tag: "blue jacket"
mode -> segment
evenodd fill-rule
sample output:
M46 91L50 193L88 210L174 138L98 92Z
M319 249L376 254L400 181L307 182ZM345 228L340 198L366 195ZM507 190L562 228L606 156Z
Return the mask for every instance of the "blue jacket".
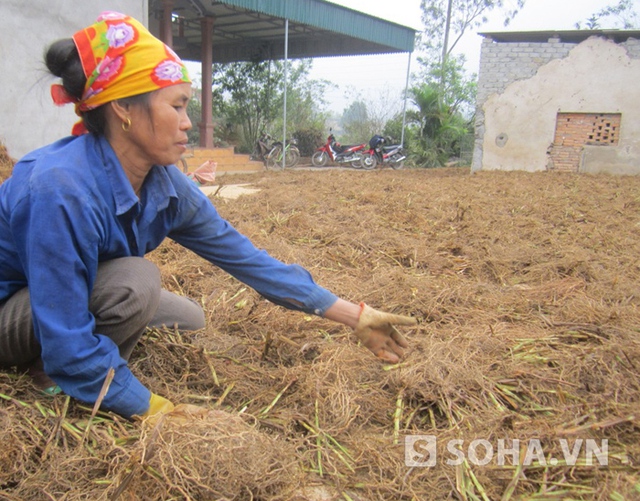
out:
M201 256L251 287L276 304L322 316L338 297L314 283L308 271L297 265L287 265L258 249L219 215L208 198L175 166L154 166L145 181L138 200L113 150L105 139L86 135L66 138L28 154L15 165L12 176L0 186L0 302L25 286L29 288L36 337L41 346L45 371L68 395L89 403L95 402L109 368L115 368L115 377L103 402L104 407L127 417L147 412L150 393L130 371L113 341L96 331L94 319L87 307L100 262L126 256L142 256L158 247L166 236Z

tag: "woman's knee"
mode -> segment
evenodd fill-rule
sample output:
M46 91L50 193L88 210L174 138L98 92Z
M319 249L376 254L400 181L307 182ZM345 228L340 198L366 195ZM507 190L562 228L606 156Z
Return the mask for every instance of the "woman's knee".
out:
M191 299L186 297L177 295L167 290L161 290L160 303L155 315L149 323L149 327L166 327L189 331L198 330L205 327L205 316L203 308Z
M107 261L100 264L96 281L91 298L91 308L98 322L106 321L109 316L115 323L137 318L137 323L146 325L155 314L160 301L161 285L160 271L154 264L144 258L136 257L127 257Z

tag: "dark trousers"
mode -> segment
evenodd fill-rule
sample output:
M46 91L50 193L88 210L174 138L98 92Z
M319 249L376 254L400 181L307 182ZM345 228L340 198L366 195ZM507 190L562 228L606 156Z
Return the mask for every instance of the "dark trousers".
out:
M118 345L122 357L127 360L147 327L176 327L182 330L196 330L204 327L205 321L203 309L189 298L177 295L161 288L160 272L154 264L140 257L127 257L104 262L99 265L96 282L90 298L89 309L95 318L95 332L108 336ZM40 346L34 336L32 315L28 287L16 293L0 306L0 366L28 366L40 359Z

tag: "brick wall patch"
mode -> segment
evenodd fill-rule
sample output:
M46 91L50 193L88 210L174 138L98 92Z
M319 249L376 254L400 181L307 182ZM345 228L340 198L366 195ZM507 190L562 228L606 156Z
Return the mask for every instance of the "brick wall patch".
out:
M549 150L548 170L578 172L582 153L584 145L612 146L618 144L621 117L621 113L567 113L563 112L557 114L556 127L554 141Z

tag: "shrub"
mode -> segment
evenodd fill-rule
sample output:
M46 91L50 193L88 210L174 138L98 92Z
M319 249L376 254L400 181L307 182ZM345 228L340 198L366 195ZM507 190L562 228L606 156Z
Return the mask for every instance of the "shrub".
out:
M316 149L323 144L323 131L317 128L310 128L296 131L293 136L298 142L298 147L302 157L311 157Z

